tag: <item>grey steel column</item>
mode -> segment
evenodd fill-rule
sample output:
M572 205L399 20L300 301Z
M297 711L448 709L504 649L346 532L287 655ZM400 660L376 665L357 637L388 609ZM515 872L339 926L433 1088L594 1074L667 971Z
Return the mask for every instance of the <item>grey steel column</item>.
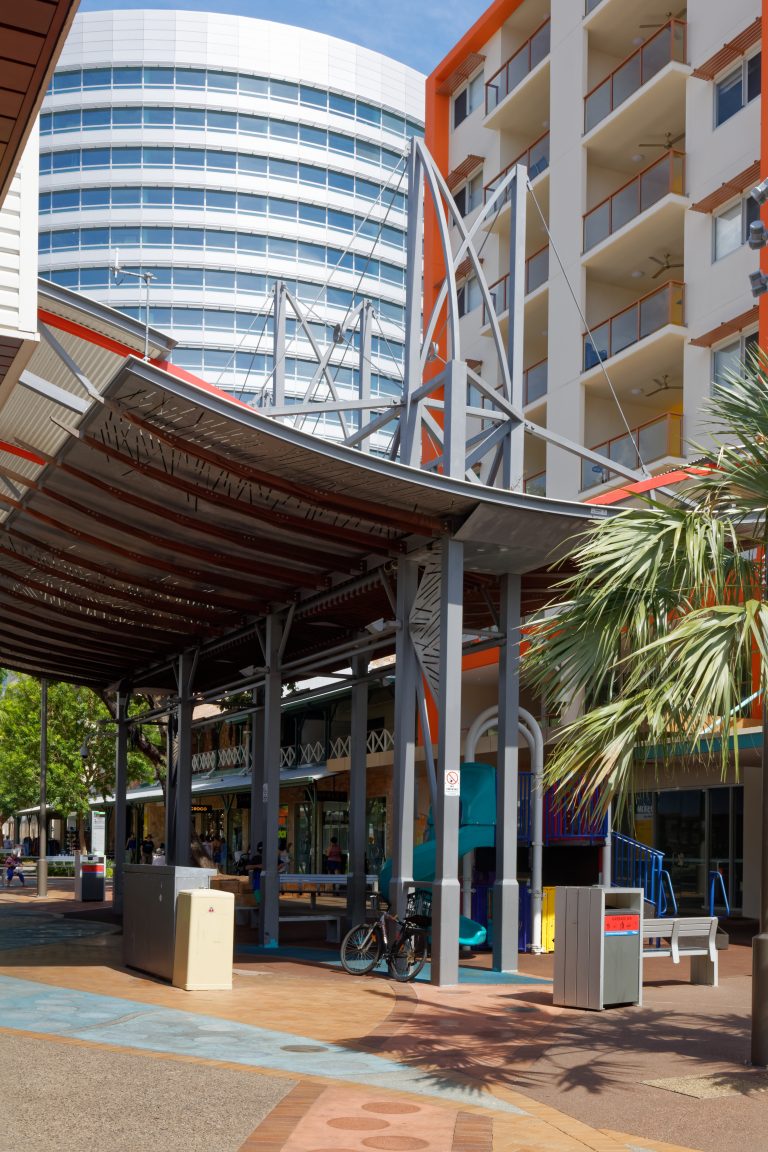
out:
M436 845L436 863L432 910L432 983L439 985L457 984L458 980L459 943L460 887L458 876L460 799L458 795L446 795L446 772L459 772L461 757L461 694L463 603L463 545L454 539L445 539L442 544L440 604L440 633L438 727L438 767L437 808L435 825Z
M493 969L500 971L518 971L519 926L519 888L517 876L517 847L519 688L520 597L520 576L510 574L502 577L500 584L500 624L503 637L499 659L499 706L496 805L496 879L493 892L494 931L493 936Z
M464 479L466 467L467 421L467 366L463 361L451 360L446 366L443 373L445 394L443 448L444 474L456 479Z
M264 743L263 747L264 779L262 794L263 847L263 869L261 875L261 912L259 922L259 943L266 947L277 947L279 942L278 820L279 812L282 682L280 668L280 652L283 628L281 619L275 613L267 616L265 645L266 667L264 713Z
M352 688L351 707L349 821L347 916L352 925L365 919L365 853L367 841L366 805L368 685L364 678L367 671L367 660L362 657L355 657L352 664L355 681Z
M47 738L48 716L48 684L47 679L41 678L40 736L40 807L38 829L37 897L45 897L48 893L47 834Z
M358 388L359 400L368 401L371 396L371 361L372 339L372 320L373 310L370 301L365 300L360 313L358 371L359 381ZM369 410L361 410L358 423L358 431L364 425L369 418ZM364 436L359 443L360 451L370 452L370 440Z
M407 206L408 212L407 237L404 389L405 407L401 417L401 462L420 468L422 451L420 420L420 403L411 397L422 385L421 360L422 308L422 274L424 227L424 174L415 140L412 138L407 166L408 194Z
M251 714L250 745L251 779L251 797L249 851L252 862L259 842L263 845L264 833L263 815L264 761L264 712L262 708ZM259 689L254 688L252 693L253 703L258 703Z
M128 729L127 718L129 695L120 689L117 696L116 707L115 801L115 814L114 837L115 852L113 878L113 907L116 912L123 912L123 880L125 849L127 838L127 763Z
M166 744L166 756L167 764L165 798L165 829L166 863L171 866L180 863L176 859L176 834L178 747L176 738L177 718L173 708L169 708L167 719ZM144 832L144 806L142 806L140 823L137 832L137 845L141 842ZM137 859L141 859L140 850L137 854Z
M509 189L511 207L510 228L507 359L512 388L511 402L518 411L522 411L524 402L523 389L523 348L525 281L526 185L526 169L518 165L515 178ZM510 434L505 441L502 468L501 483L503 487L521 491L523 487L524 433L524 424L511 422Z
M409 620L418 587L418 565L404 556L398 561L397 592L396 604L398 629L396 640L395 721L393 765L393 849L389 899L399 912L404 911L406 895L405 885L413 880L413 853L416 717L416 699L417 661L409 631Z
M191 691L194 668L194 654L189 652L181 655L178 664L178 681L179 699L177 707L175 824L174 863L178 866L189 866L191 859L192 820L191 815L192 793L191 785L192 779L191 763L192 759L192 725L193 702Z
M273 332L273 368L272 372L274 407L281 408L285 403L285 366L286 344L286 320L285 285L281 280L275 284L274 295Z

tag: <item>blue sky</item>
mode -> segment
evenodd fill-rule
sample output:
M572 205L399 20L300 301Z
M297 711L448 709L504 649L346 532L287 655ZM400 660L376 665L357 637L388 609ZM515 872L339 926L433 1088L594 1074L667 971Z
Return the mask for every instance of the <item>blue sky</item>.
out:
M283 0L277 5L271 0L160 0L81 0L80 9L84 11L111 10L119 8L172 9L212 11L270 19L313 29L346 39L386 54L424 72L430 72L447 52L490 4L490 0L388 0L380 6L368 0Z

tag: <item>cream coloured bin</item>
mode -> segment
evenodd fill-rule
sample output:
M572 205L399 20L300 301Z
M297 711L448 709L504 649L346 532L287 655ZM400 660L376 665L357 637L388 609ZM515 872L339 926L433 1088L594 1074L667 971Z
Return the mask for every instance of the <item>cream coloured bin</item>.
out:
M175 946L172 982L174 986L189 990L231 990L232 980L235 896L232 892L209 889L179 891L177 899Z

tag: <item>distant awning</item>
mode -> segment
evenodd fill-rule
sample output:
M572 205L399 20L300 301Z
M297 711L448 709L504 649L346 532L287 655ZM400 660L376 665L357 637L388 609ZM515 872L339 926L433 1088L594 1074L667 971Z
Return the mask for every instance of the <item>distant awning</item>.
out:
M754 186L760 180L760 161L756 160L731 179L723 183L720 187L690 206L690 210L710 214L715 211L729 200Z
M758 16L751 24L736 36L724 44L722 48L693 70L692 76L710 81L731 63L745 54L761 38L761 17Z
M471 51L438 87L438 93L445 95L449 95L456 91L484 62L485 55Z

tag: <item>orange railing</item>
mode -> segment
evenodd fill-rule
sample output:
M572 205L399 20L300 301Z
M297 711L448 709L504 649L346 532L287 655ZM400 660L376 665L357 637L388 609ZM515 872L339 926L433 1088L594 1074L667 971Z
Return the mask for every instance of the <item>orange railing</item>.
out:
M532 34L529 38L502 66L485 84L486 115L495 109L530 73L550 52L550 18L547 18Z
M668 22L627 58L585 96L585 133L591 129L672 61L685 63L686 47L686 22L673 19Z
M549 272L549 248L547 244L525 260L525 294L532 292L547 281ZM488 286L497 317L502 315L509 309L509 274L506 274ZM487 310L484 305L483 316L483 323L488 323Z
M683 153L673 150L669 150L585 214L583 218L583 249L585 253L670 193L684 194L685 182L685 157Z
M676 281L669 281L593 328L591 335L583 333L583 370L587 371L603 361L659 330L669 324L684 325L684 305L685 285Z
M549 131L543 134L484 186L484 202L486 202L498 185L517 163L524 164L528 171L528 178L532 180L549 167ZM500 203L506 202L506 195Z
M674 413L667 413L593 447L592 451L598 452L609 459L630 468L638 469L645 464L667 457L682 457L682 415ZM616 475L606 468L587 460L582 460L582 491L605 482Z
M525 493L540 496L546 496L546 471L542 471L524 479L523 483Z
M531 403L547 394L548 382L548 359L544 358L524 371L523 378L523 401L524 405Z

